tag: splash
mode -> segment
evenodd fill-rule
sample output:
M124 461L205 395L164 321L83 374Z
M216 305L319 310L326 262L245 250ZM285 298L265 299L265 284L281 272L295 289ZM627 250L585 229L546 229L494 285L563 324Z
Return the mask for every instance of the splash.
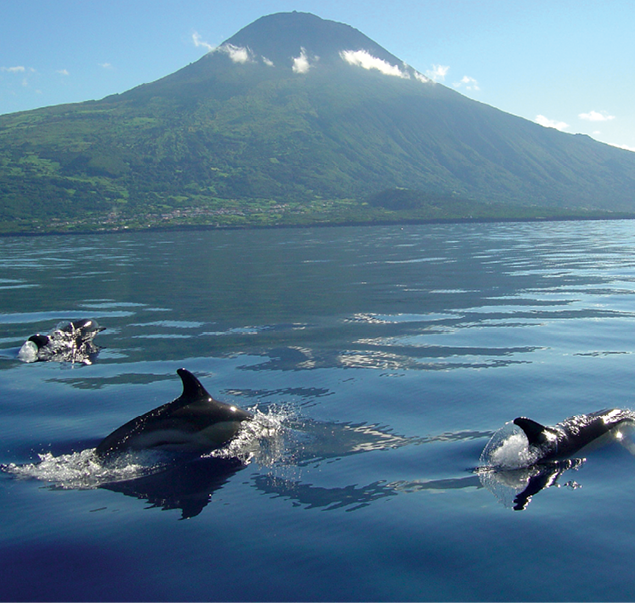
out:
M51 453L40 454L38 462L21 465L13 463L1 466L3 471L10 474L19 479L36 479L40 481L48 482L56 489L76 489L81 490L94 489L107 482L126 480L148 474L159 469L163 465L158 461L156 453L148 452L122 455L115 462L103 463L95 454L93 449L87 449L80 452L56 456Z
M146 450L126 452L106 461L95 455L95 449L91 448L78 452L56 456L52 453L39 454L37 462L22 465L13 463L0 466L0 470L13 476L18 479L34 479L51 484L53 489L75 489L79 490L94 489L108 483L127 481L157 473L191 458L161 451ZM253 420L244 423L238 435L225 446L206 455L229 459L236 458L246 464L255 462L262 466L272 466L285 458L288 429L284 427L290 416L289 410L271 408L266 412L255 410Z
M270 408L263 412L256 408L253 412L254 418L250 421L243 422L239 433L230 442L220 449L212 451L208 456L223 458L238 458L245 464L254 462L261 466L270 467L285 460L288 448L287 444L290 431L286 426L291 419L292 415L291 411L284 408Z
M493 434L480 457L479 466L476 472L482 485L490 491L505 507L516 510L522 510L526 508L533 496L542 490L557 485L558 478L566 471L580 467L584 461L580 459L555 462L536 466L540 451L530 449L527 438L523 430L512 422L508 422Z
M527 438L522 430L512 422L508 422L493 434L481 455L479 463L481 467L506 470L517 469L528 467L536 463L538 459L538 452L530 450Z

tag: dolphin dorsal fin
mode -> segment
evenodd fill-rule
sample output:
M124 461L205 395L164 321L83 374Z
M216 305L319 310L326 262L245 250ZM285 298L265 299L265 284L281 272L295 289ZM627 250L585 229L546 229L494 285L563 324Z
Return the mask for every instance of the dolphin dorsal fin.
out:
M177 373L181 378L183 385L183 391L179 399L189 404L190 403L202 399L200 398L211 399L210 395L197 378L189 371L183 368L178 368Z
M541 445L548 441L548 428L541 424L528 418L523 417L519 417L514 419L513 423L521 428L527 437L528 441L530 445Z

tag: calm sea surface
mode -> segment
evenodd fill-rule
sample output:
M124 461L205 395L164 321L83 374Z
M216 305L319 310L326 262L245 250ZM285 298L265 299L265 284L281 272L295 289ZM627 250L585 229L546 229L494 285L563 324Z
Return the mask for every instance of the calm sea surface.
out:
M493 433L520 414L546 424L607 407L635 408L635 221L602 221L240 231L162 232L0 239L0 599L5 600L221 600L225 601L488 600L635 600L635 456L635 436L628 434L584 455L585 460L555 469L527 499L524 510L514 510L514 499L534 475L531 470L492 474L479 473L480 456ZM215 398L255 411L257 419L231 450L234 461L214 456L159 466L151 456L104 468L91 454L97 443L119 425L180 395L179 367L192 371ZM93 318L106 328L94 341L102 347L93 364L19 361L17 352L28 335L48 332L62 319Z

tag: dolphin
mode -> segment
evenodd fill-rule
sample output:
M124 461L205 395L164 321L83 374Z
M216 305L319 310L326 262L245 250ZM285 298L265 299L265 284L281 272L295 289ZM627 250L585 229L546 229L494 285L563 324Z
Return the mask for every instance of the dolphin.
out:
M94 337L106 328L100 326L94 319L80 319L80 320L60 322L56 327L47 334L38 333L29 337L18 352L18 358L27 363L39 361L80 362L91 364L91 358L96 355L100 348L93 343Z
M101 327L94 319L80 319L80 320L60 322L57 326L57 330L72 335L79 344L93 339L97 334L105 329L105 327Z
M635 413L629 410L613 409L605 409L590 414L573 416L553 426L548 427L524 417L515 418L513 423L522 429L527 437L530 449L536 456L536 463L553 460L564 459L575 454L581 449L610 431L623 422L635 422Z
M81 319L80 320L60 322L48 335L37 334L30 337L27 341L31 341L37 345L38 349L50 344L56 339L63 339L73 342L76 346L92 341L97 334L105 329L105 327L101 327L94 319Z
M253 419L252 414L235 406L223 403L212 398L195 376L183 367L176 371L182 381L183 391L179 397L172 401L133 419L117 429L101 441L95 451L98 457L107 457L114 453L133 450L155 449L173 451L186 451L202 453L219 448L232 439L238 432L242 422Z

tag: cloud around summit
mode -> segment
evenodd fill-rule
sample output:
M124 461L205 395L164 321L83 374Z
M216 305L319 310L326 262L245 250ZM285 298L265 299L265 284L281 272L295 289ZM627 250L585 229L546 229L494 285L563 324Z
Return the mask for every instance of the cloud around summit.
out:
M248 48L236 46L228 43L223 44L220 46L214 46L203 40L198 32L194 32L192 35L192 41L195 46L204 48L209 52L223 52L235 63L246 63L253 60L252 54Z
M194 32L192 35L192 41L195 47L204 47L209 53L217 48L203 40L198 32Z
M398 65L392 65L386 61L375 57L365 50L347 50L340 52L340 56L349 64L359 66L368 70L376 70L386 75L394 76L404 78L409 78L409 74L401 70Z
M435 82L440 82L444 81L447 74L450 68L449 66L439 65L434 64L431 70L427 70L425 74L429 79Z
M553 128L557 130L562 131L568 128L570 124L564 123L566 122L550 119L543 115L536 115L535 122L544 127Z
M460 81L453 84L454 88L462 88L469 91L476 91L481 90L476 79L472 77L465 75Z
M301 47L301 54L297 57L293 58L292 69L294 73L301 74L307 73L311 69L311 64L308 56L305 49Z

